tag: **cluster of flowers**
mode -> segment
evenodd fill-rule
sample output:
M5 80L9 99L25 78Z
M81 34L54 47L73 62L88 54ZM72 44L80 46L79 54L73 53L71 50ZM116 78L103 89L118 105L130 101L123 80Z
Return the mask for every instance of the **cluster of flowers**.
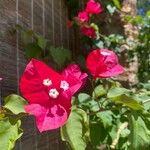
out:
M96 2L93 0L89 0L86 5L86 6L85 10L84 10L80 12L79 11L78 17L81 24L81 28L80 29L82 34L90 38L96 38L96 31L94 27L88 24L88 22L91 16L95 14L95 15L100 13L102 12L102 8L100 4L101 3Z
M87 73L82 73L78 65L74 64L70 64L61 74L57 72L42 62L33 58L27 65L25 70L21 78L20 84L20 88L22 95L28 100L29 104L25 106L25 111L30 114L34 115L36 118L36 123L39 130L41 132L48 130L53 129L59 128L65 124L68 118L71 111L71 106L72 108L71 102L72 96L82 87L86 84ZM107 49L96 49L91 51L87 57L86 62L86 66L89 71L93 76L94 79L99 78L106 78L123 73L124 69L119 63L117 55L114 52ZM78 17L81 22L88 22L90 14L99 14L102 10L100 4L95 2L94 0L90 0L87 4L85 10L79 13ZM89 26L82 26L81 31L85 33L92 37L94 36L89 32L93 29ZM87 27L89 31L87 33Z
M100 4L100 3L94 1L96 0L89 0L86 5L85 9L78 13L78 16L74 18L75 24L76 22L79 26L80 24L80 30L82 34L90 38L91 38L95 39L96 37L96 29L94 28L95 27L89 24L90 17L92 17L92 15L96 15L101 13L102 12L102 8ZM69 26L73 25L72 24L71 22Z
M61 74L58 73L39 60L32 59L27 66L21 78L20 85L20 89L24 97L28 100L29 104L25 107L25 111L35 116L36 120L37 126L40 132L46 131L47 130L59 128L65 124L69 116L71 109L71 99L74 94L85 84L87 76L89 76L85 73L82 73L78 65L74 64L69 65ZM118 62L118 59L115 53L109 50L105 49L98 49L93 51L88 55L86 63L87 67L95 79L96 78L105 78L113 76L122 73L124 69Z

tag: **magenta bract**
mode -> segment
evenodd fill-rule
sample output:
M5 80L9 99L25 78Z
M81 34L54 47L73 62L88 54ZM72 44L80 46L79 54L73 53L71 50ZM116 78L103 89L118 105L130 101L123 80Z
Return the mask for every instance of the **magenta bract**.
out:
M21 78L20 84L20 88L22 95L26 98L29 103L29 105L25 106L25 111L35 116L36 118L36 123L38 128L40 132L44 131L58 128L64 125L70 113L71 105L71 99L73 95L74 94L79 90L85 81L87 74L81 72L79 67L77 65L73 64L69 66L64 70L62 74L60 74L55 71L42 62L38 60L34 59L32 59L26 67L26 68Z

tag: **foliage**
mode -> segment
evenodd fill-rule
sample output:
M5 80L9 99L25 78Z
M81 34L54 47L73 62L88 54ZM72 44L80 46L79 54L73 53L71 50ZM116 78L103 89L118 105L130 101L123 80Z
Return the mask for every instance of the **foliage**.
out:
M127 61L132 61L133 56L136 55L139 57L140 68L138 73L141 80L147 83L141 83L134 88L128 89L122 87L120 83L116 82L115 80L103 79L91 80L90 88L92 92L88 93L79 93L74 102L73 107L83 110L87 115L89 124L88 129L90 132L88 138L90 139L87 144L86 141L84 144L92 150L101 149L131 150L135 150L142 149L148 150L150 147L150 127L149 117L150 107L150 87L148 82L149 70L149 40L148 36L149 30L149 11L144 18L140 16L135 17L126 15L125 20L138 26L140 30L138 38L132 43L125 37L123 35L117 34L104 35L100 33L101 31L101 27L94 23L94 14L90 21L84 24L90 26L94 28L96 33L96 38L86 37L83 34L82 41L84 44L89 45L88 49L93 48L93 49L106 47L112 49L116 52L121 56L122 50L121 46L125 44L129 46L128 53L128 58L131 58ZM103 8L110 14L109 16L110 20L116 12L120 11L121 7L121 0L115 0L110 2L99 1L103 4ZM79 140L79 137L69 131L69 128L73 131L77 131L77 127L72 126L68 127L66 123L61 129L62 139L68 139L68 134L71 139L75 139ZM78 150L78 146L76 146L76 149L71 146L76 143L73 141L66 140L70 145L72 149ZM81 27L85 25L78 23L78 21L74 20L74 23ZM76 124L81 122L79 120L75 120ZM73 118L71 113L69 120ZM83 136L81 136L80 140L82 140ZM86 149L82 146L82 150ZM73 116L74 114L77 112L73 112ZM64 129L68 128L68 131ZM84 124L82 127L84 128Z
M134 41L136 42L130 43L132 49L129 50L129 54L133 56L136 55L138 56L139 66L138 77L141 82L148 82L148 81L150 78L149 73L150 75L150 61L149 57L150 53L149 48L150 50L150 45L149 41L150 39L150 35L148 34L150 31L150 11L148 11L145 16L140 16L138 15L134 17L130 16L126 16L125 19L127 21L137 26L139 30L139 34L137 40Z
M23 108L25 104L26 106L27 102L27 101L20 96L14 94L7 96L4 100L4 104L5 102L4 107L5 108L9 110L13 113L17 115L20 113L25 113L24 108Z
M25 56L27 59L36 58L49 62L54 63L56 68L59 69L63 67L67 64L72 61L72 56L71 51L62 47L57 47L51 46L48 40L41 35L38 34L29 29L26 29L19 25L16 25L12 33L17 32L17 31L20 32L22 41L24 48L25 52Z
M57 48L51 47L49 50L54 62L61 68L66 62L71 61L71 53L68 49L62 48Z
M88 117L86 113L86 112L81 109L77 108L73 108L69 119L66 124L62 129L61 127L61 132L62 140L68 142L70 144L71 148L71 149L76 150L77 147L78 149L79 150L85 149L87 144L89 140L89 130L88 123L89 125Z
M98 82L95 87L94 91L96 91L92 96L88 94L84 93L80 93L76 99L75 98L76 103L74 103L74 107L76 107L86 112L88 116L89 120L88 121L90 125L85 129L90 131L88 144L85 142L86 145L90 145L92 150L97 149L104 147L104 149L110 149L110 148L119 150L136 149L144 148L148 150L149 146L149 138L150 140L149 133L150 133L149 126L150 124L149 119L149 113L150 107L148 108L145 107L144 103L148 103L146 99L141 101L140 97L142 92L135 93L128 89L118 86L117 82L108 80L103 84ZM76 125L80 122L79 118L75 121L72 121L73 125L72 126L69 121L67 122L71 125L69 127L67 123L64 127L63 126L61 131L63 135L63 139L68 137L68 133L70 137L69 139L74 139L71 143L69 142L70 145L75 144L75 139L79 139L79 136L75 136L70 130L75 131L76 134L78 129L79 131L79 127L74 126L76 121ZM75 110L70 116L69 120L70 120L73 119L72 115L80 115ZM144 117L145 112L148 116ZM83 124L82 129L83 129L85 124ZM83 146L82 150L86 149ZM77 146L75 150L79 148ZM83 138L83 136L80 137Z
M130 122L130 127L132 128L131 132L130 137L129 137L131 141L131 145L130 149L135 150L139 150L141 149L146 150L150 148L149 144L150 134L150 130L148 129L149 123L150 123L148 119L150 118L144 118L149 122L143 122L145 121L141 118L143 117L141 117L136 114L131 114L132 115L128 117L130 118L129 124Z
M26 103L27 105L27 102L21 97L17 95L12 94L12 95L7 96L4 100L4 105L0 110L0 145L0 149L11 150L13 149L17 140L22 136L23 132L23 131L20 126L21 126L21 122L20 118L21 118L26 115L24 110L23 108Z
M20 130L21 120L15 121L12 119L10 119L6 117L0 120L0 140L1 138L0 143L0 149L11 150L14 148L16 140L20 138L21 137L23 133L21 129Z

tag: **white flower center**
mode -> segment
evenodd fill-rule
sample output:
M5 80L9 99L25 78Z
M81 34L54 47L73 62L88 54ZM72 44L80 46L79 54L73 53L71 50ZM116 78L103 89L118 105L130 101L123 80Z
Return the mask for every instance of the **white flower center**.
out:
M49 79L44 79L43 81L43 85L48 86L52 85L52 81Z
M61 88L65 91L69 89L69 83L65 81L61 81L60 85L60 89Z
M49 92L49 96L55 99L59 96L59 92L55 89L50 89Z

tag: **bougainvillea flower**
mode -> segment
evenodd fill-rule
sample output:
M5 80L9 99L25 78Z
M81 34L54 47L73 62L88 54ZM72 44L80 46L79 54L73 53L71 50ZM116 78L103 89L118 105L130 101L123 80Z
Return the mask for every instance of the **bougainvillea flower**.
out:
M89 19L88 13L85 11L81 11L83 12L79 12L78 17L81 22L87 22Z
M87 13L92 14L98 14L102 12L102 8L100 4L100 3L94 1L96 0L89 0L87 3L86 8L87 9L85 9Z
M94 38L92 39L96 38L96 32L94 28L90 26L83 26L83 28L82 26L80 30L82 34L90 38Z
M119 64L117 55L114 52L107 49L95 49L97 50L93 50L88 56L86 61L86 65L89 70L94 77L95 78L107 78L120 74L124 72L124 68Z
M75 94L78 90L79 89L85 84L87 78L87 74L86 73L82 73L80 70L79 66L75 64L72 64L68 66L62 73L62 75L66 81L68 81L69 84L70 82L70 87L68 91L67 90L67 95L70 95L71 96Z
M80 89L84 82L87 75L83 73L81 73L80 69L76 70L75 71L76 65L72 65L68 67L64 70L62 74L59 74L42 62L38 60L34 59L32 59L26 67L26 68L21 78L20 85L20 89L23 96L28 100L29 104L25 106L25 111L35 116L36 118L36 123L39 130L41 132L52 129L55 129L60 127L64 125L67 120L70 113L71 105L71 99L72 95Z

